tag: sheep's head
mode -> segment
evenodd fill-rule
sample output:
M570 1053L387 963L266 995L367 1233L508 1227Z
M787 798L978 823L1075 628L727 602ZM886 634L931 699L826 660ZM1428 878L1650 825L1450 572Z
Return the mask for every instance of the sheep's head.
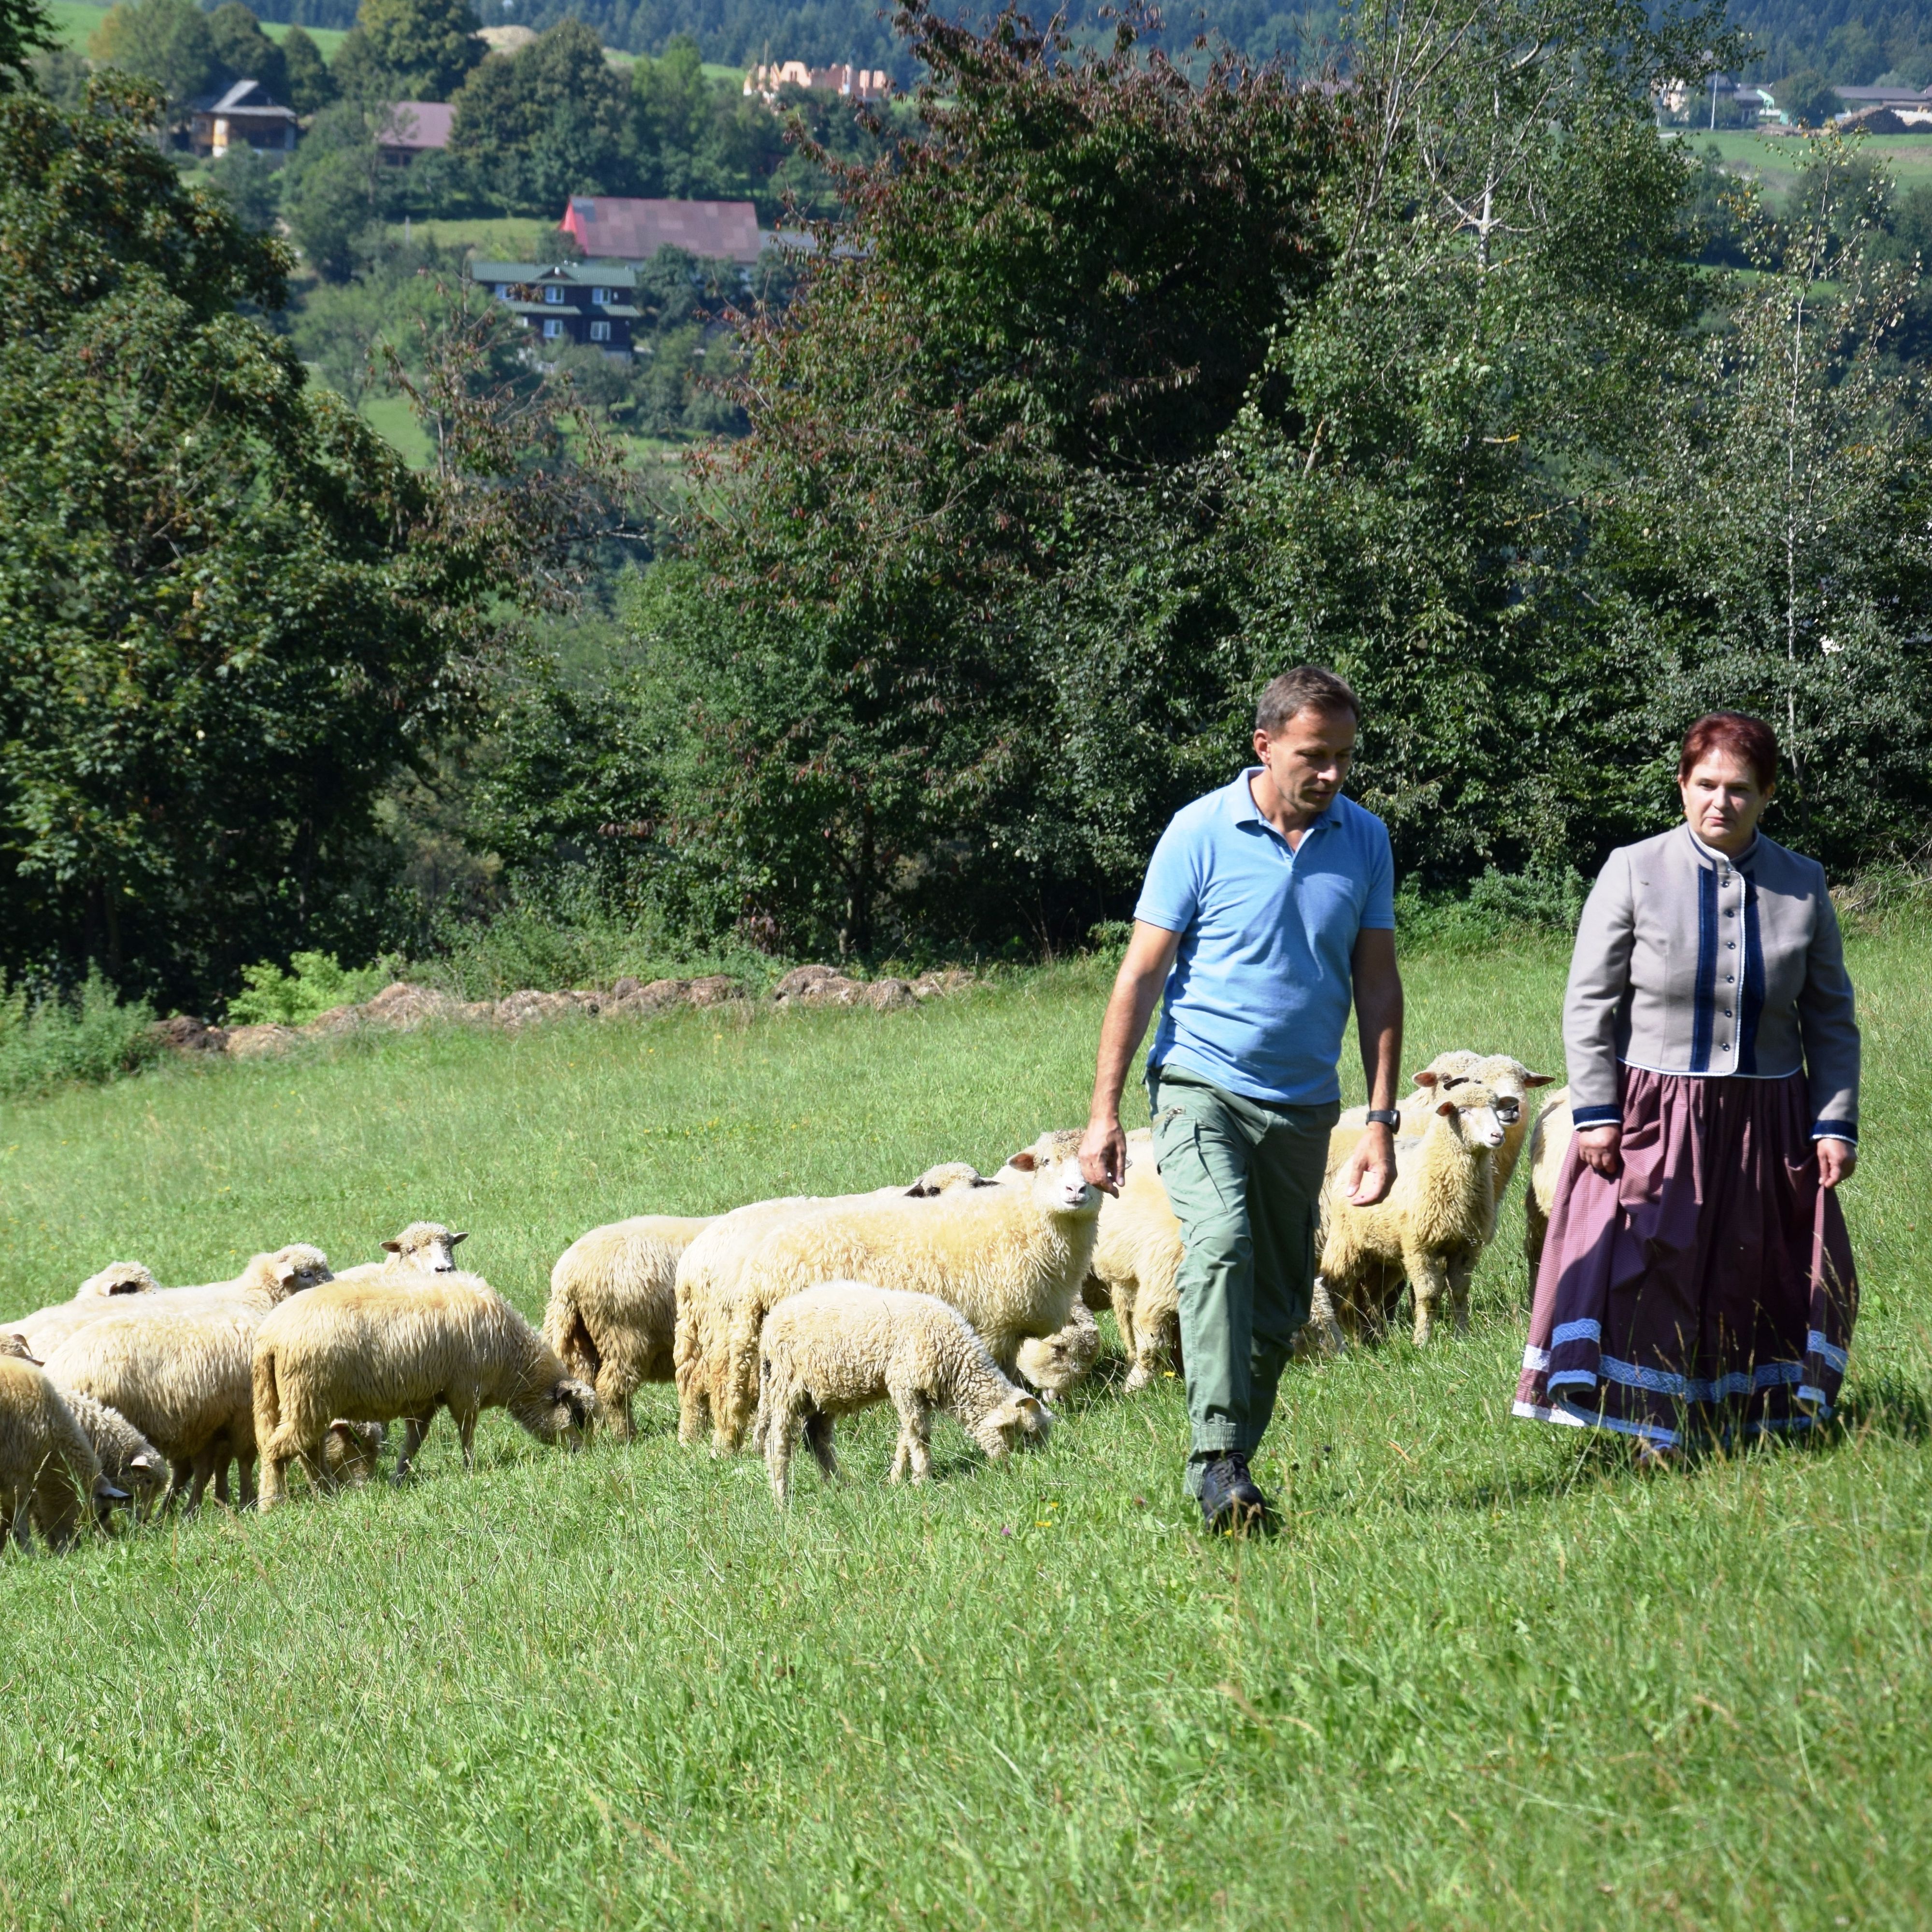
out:
M23 1336L16 1333L0 1334L0 1358L16 1359L33 1366L40 1366L40 1359L32 1355Z
M156 1292L158 1284L148 1268L137 1262L115 1262L83 1281L76 1292L76 1300Z
M279 1302L334 1279L325 1254L318 1248L304 1244L294 1244L270 1253L254 1257L244 1279L266 1290L272 1301Z
M1021 1150L1010 1159L1004 1171L1012 1184L1030 1184L1034 1204L1044 1213L1081 1216L1098 1214L1102 1196L1084 1179L1076 1156L1081 1136L1074 1132L1060 1131L1042 1134L1031 1148ZM1016 1178L1022 1175L1030 1178L1024 1184Z
M526 1431L546 1443L560 1444L572 1450L582 1448L598 1407L595 1391L589 1384L573 1378L562 1376L510 1405L512 1415Z
M1510 1120L1516 1118L1517 1102L1502 1100L1489 1087L1475 1081L1463 1080L1448 1089L1433 1103L1432 1112L1450 1122L1454 1131L1468 1144L1476 1148L1492 1149L1501 1147L1505 1137L1505 1107Z
M1051 1413L1036 1396L1016 1390L985 1415L971 1432L989 1460L1000 1460L1020 1441L1044 1441L1050 1432L1053 1419Z
M1022 1343L1016 1358L1019 1372L1030 1384L1052 1396L1075 1385L1087 1376L1097 1357L1101 1340L1098 1327L1090 1321L1074 1322L1049 1336L1028 1339Z
M378 1472L380 1452L386 1438L386 1430L380 1422L358 1422L339 1419L332 1422L322 1444L323 1466L328 1478L334 1483L359 1486L368 1482Z
M388 1257L385 1268L434 1274L456 1272L457 1266L453 1252L454 1246L467 1238L466 1232L454 1232L439 1222L416 1222L405 1227L398 1236L380 1244Z
M997 1184L966 1162L940 1163L926 1169L905 1192L909 1198L934 1198L961 1187L983 1187Z
M104 1525L112 1508L117 1504L131 1501L130 1492L118 1486L104 1474L97 1475L92 1488L92 1500L97 1520Z
M136 1516L145 1516L167 1487L170 1474L168 1465L158 1450L149 1446L130 1458L122 1474L134 1496Z
M1507 1124L1520 1118L1522 1101L1530 1090L1551 1084L1554 1076L1534 1072L1521 1062L1508 1055L1479 1056L1472 1052L1457 1051L1438 1054L1430 1065L1412 1076L1418 1086L1447 1092L1471 1080L1486 1086L1507 1108L1504 1116Z

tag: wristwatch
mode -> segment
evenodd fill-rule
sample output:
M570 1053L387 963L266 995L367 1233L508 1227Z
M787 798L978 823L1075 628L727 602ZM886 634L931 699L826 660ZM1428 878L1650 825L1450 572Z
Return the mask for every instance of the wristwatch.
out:
M1366 1121L1372 1125L1381 1125L1393 1129L1400 1124L1400 1117L1397 1110L1392 1108L1378 1108L1372 1107L1366 1110Z

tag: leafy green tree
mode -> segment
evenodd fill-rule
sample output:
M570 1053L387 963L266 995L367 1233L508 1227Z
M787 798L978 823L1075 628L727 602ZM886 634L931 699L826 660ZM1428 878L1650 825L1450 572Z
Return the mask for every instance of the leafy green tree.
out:
M280 212L282 176L280 170L266 156L244 143L231 146L209 165L208 183L227 203L238 222L251 232L264 233L274 228Z
M338 51L333 71L342 92L368 104L403 99L448 101L486 55L487 45L478 38L479 23L468 0L362 0L355 26Z
M623 76L610 68L596 34L579 21L566 19L512 56L494 56L476 70L455 98L448 152L464 164L494 199L514 212L560 217L572 194L622 191L631 185L631 169L626 151L629 90Z
M96 63L152 82L163 90L171 108L178 115L186 103L211 91L223 73L208 17L191 0L121 0L108 14L88 45Z
M302 116L312 116L338 98L339 89L316 43L301 26L291 26L282 42L287 104Z
M251 78L259 82L276 100L289 105L285 52L264 32L255 14L240 0L225 0L208 15L208 26L216 58L225 79Z
M353 102L343 102L320 113L286 170L282 205L290 233L302 255L326 282L342 283L355 271L360 244L383 219L394 185L377 152L364 110Z
M52 51L59 44L51 21L40 0L0 0L0 94L11 92L27 84L30 57L35 53Z
M90 69L84 57L63 46L35 55L29 63L29 71L35 88L58 108L70 112L82 101Z
M1842 110L1842 104L1829 82L1816 70L1807 68L1788 76L1772 89L1778 107L1792 124L1820 128L1825 126Z

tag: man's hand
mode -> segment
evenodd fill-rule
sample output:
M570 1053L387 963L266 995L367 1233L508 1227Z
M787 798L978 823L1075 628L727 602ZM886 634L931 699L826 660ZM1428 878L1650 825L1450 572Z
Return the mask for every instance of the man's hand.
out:
M1394 1135L1388 1126L1376 1123L1366 1126L1338 1178L1338 1191L1354 1204L1365 1208L1375 1204L1388 1196L1396 1175Z
M1575 1136L1579 1154L1584 1162L1604 1178L1614 1180L1621 1172L1621 1125L1612 1124L1580 1130Z
M1125 1136L1117 1115L1091 1120L1078 1149L1078 1160L1082 1174L1088 1183L1109 1195L1118 1195L1126 1172L1127 1155Z
M1856 1145L1842 1140L1827 1137L1815 1143L1822 1185L1829 1190L1850 1178L1856 1166L1858 1156Z

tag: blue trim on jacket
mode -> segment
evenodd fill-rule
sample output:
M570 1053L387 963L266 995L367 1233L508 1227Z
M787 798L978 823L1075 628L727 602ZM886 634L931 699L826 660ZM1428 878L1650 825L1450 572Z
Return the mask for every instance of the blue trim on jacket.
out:
M1708 1072L1714 1029L1718 915L1718 888L1716 870L1707 863L1698 868L1698 958L1694 986L1694 1027L1689 1071L1697 1075Z
M1742 987L1737 1072L1754 1078L1758 1073L1756 1041L1759 1022L1765 1001L1766 976L1760 925L1758 892L1754 877L1739 867L1744 884L1744 959Z

